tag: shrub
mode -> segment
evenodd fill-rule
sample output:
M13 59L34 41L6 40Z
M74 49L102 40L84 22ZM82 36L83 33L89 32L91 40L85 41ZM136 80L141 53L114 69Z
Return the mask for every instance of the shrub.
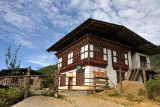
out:
M42 82L42 84L43 88L47 88L51 87L51 84L54 84L54 77L46 77Z
M153 97L154 96L159 96L160 94L160 79L153 79L155 80L151 80L147 82L149 95L152 99Z
M24 91L21 91L23 90L13 88L9 89L6 89L2 88L4 89L0 89L0 100L1 98L0 102L0 106L7 107L8 107L22 100L23 100Z

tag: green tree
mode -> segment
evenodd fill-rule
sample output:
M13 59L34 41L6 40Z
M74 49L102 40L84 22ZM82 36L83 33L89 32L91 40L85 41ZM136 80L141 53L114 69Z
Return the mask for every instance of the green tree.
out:
M11 53L11 45L9 45L8 48L8 50L6 54L5 53L6 59L6 65L9 70L11 70L11 75L13 75L13 72L17 70L20 66L21 61L18 61L17 56L19 50L21 46L20 44L19 47L14 51L16 52Z

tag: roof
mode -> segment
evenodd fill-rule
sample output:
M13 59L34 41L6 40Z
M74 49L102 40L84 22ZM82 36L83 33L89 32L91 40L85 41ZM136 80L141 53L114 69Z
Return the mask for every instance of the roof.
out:
M15 75L13 74L19 75L26 75L27 73L27 68L19 68L16 70L17 71L12 74ZM0 72L0 76L3 76L10 75L11 71L10 69L2 69ZM41 75L42 73L35 71L37 70L32 70L31 68L31 75Z
M89 18L89 19L84 22L80 25L65 36L57 42L51 46L51 47L47 49L48 52L53 51L59 51L65 47L72 43L76 40L80 38L86 34L91 34L97 36L113 41L129 46L130 46L132 51L143 53L150 55L156 54L160 53L160 46L157 46L143 38L139 35L127 28L127 27L120 25L110 23L97 20Z

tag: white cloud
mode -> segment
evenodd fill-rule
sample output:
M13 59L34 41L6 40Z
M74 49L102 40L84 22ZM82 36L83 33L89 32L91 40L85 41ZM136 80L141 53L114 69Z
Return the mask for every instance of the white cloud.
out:
M32 21L29 17L25 16L15 13L10 10L11 11L6 11L6 14L4 14L4 19L8 22L9 22L18 28L22 29L27 28L32 28L33 24L34 25Z
M10 35L5 37L0 37L4 39L10 39L13 43L18 44L22 41L26 47L30 48L33 46L41 48L41 46L45 48L53 44L72 30L88 18L92 18L118 24L123 25L127 27L135 32L139 34L146 39L158 45L160 44L159 36L160 28L159 30L160 22L160 18L159 20L160 14L160 1L156 0L111 0L72 0L68 1L58 0L59 1L51 0L33 0L35 1L30 0L26 1L24 0L21 0L13 2L4 1L0 1L0 18L3 18L0 21L0 28L5 29L10 29ZM19 29L15 29L6 25L9 23L16 27ZM4 19L7 23L1 24ZM8 27L2 27L6 26ZM0 32L1 33L2 29ZM14 37L9 37L12 36Z
M28 56L26 59L26 61L32 63L37 64L44 67L45 66L56 64L57 63L53 61L57 58L53 55L47 54L37 54L39 55Z

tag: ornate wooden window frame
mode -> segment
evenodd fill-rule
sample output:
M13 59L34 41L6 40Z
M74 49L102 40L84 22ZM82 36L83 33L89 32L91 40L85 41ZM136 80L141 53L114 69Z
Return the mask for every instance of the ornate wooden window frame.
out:
M84 80L85 76L85 69L80 70L78 71L77 69L76 74L76 78L77 76L76 81L76 85L81 86L79 85L84 85L85 79Z
M67 66L68 56L66 55L62 57L62 67L63 67Z
M65 86L66 84L66 74L62 74L61 77L60 82L60 86Z
M114 50L112 51L113 63L118 63L117 56L117 51Z
M126 53L124 54L125 60L125 65L129 65L128 56L128 54Z
M79 62L81 59L81 48L76 50L73 52L73 63Z

